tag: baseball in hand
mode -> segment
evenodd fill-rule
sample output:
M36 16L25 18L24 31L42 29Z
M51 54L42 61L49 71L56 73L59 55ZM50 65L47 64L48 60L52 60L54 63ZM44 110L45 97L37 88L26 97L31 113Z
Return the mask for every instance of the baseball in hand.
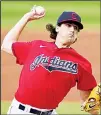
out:
M41 6L34 6L31 11L35 12L36 14L40 15L45 13L45 9Z
M41 6L37 6L35 9L37 14L40 15L40 14L44 14L45 13L45 9Z

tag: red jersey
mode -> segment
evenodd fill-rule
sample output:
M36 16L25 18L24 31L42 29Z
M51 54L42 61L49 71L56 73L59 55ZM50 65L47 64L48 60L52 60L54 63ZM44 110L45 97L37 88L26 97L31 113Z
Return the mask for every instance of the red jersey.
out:
M85 90L85 91L93 88L97 85L96 81L92 74L91 64L84 58L80 55L72 48L58 48L55 44L54 42L49 42L38 40L34 40L36 41L28 42L19 42L13 43L12 48L14 54L17 60L16 62L21 65L23 65L23 68L20 75L19 86L17 91L15 95L15 98L19 101L25 104L28 104L35 107L45 109L55 109L58 105L63 99L72 87L74 87L77 83L77 89L81 90Z

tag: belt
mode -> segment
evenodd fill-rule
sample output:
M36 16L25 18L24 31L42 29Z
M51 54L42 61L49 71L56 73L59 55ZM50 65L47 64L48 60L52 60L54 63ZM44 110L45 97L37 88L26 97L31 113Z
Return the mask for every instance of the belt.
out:
M53 110L43 112L35 109L31 108L29 112L30 113L36 114L39 115L51 115L51 114ZM25 110L25 106L21 104L20 103L18 109L19 107L19 109L24 111Z

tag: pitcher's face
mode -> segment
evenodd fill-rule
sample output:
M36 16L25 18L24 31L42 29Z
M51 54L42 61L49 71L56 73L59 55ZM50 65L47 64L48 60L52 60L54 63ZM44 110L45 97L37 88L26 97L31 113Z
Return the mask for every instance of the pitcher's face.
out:
M61 26L57 26L56 29L56 31L59 33L56 35L60 36L58 38L60 42L65 43L63 44L68 43L72 44L76 39L77 39L79 30L78 26L72 23L73 24L69 23L65 23L61 24Z

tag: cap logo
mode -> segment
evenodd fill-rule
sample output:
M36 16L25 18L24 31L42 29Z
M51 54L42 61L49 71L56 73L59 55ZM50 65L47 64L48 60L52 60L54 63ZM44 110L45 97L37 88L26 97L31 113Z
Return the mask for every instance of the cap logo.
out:
M76 14L74 13L72 13L72 20L76 20L77 22Z

